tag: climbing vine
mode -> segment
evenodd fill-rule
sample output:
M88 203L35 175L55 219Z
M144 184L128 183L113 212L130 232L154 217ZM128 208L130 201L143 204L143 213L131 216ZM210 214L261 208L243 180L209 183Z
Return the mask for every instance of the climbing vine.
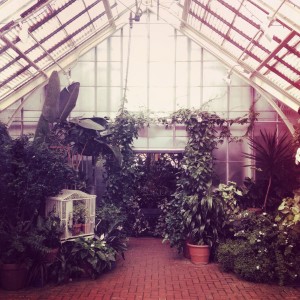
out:
M230 134L230 126L234 124L242 125L249 122L249 116L233 119L224 119L215 114L200 110L182 109L174 113L168 118L162 118L156 121L167 126L172 126L177 123L185 125L189 137L179 169L179 174L176 191L170 203L166 204L164 208L165 215L164 233L165 239L169 240L172 246L181 247L182 243L186 239L187 230L193 229L193 238L200 239L197 230L202 223L193 216L193 211L199 211L202 205L211 207L209 195L215 179L213 150L226 139L236 141L240 139ZM141 199L137 190L141 185L141 179L143 175L143 171L134 154L132 147L133 140L138 137L138 131L148 122L144 115L133 115L124 109L117 117L112 130L111 143L120 147L123 158L121 167L107 155L105 164L106 172L105 180L106 186L105 202L113 203L119 205L127 216L126 227L128 232L132 234L141 234L146 228L147 224L143 222L143 218L140 208ZM201 199L208 199L206 203ZM215 233L215 229L211 228L212 232Z
M230 133L230 126L234 124L246 124L249 120L248 116L234 119L224 119L215 114L199 110L182 109L176 112L172 115L171 122L184 124L188 133L188 140L180 166L179 171L179 177L177 181L177 188L166 214L166 219L165 240L169 240L171 245L176 247L181 251L186 240L196 244L208 244L212 247L217 242L219 233L221 228L223 214L221 203L214 201L212 194L212 190L214 179L216 175L214 171L214 161L213 152L219 143L223 143L225 139L232 141L239 140Z
M147 225L143 223L143 218L140 209L139 203L140 199L136 197L136 188L139 184L140 174L140 168L136 161L132 147L133 140L138 137L138 131L144 126L146 118L142 114L136 115L130 114L127 110L122 110L115 120L112 129L111 144L119 146L122 156L122 164L120 165L109 155L107 155L105 163L106 175L105 179L106 191L104 198L105 203L111 203L116 205L122 209L123 213L127 217L124 225L128 234L137 235L144 231Z

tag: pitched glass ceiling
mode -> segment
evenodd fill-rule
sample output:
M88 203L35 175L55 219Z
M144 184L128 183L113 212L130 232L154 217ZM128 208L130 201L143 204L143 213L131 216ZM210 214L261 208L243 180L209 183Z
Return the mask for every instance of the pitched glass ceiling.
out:
M231 73L236 73L258 89L267 93L295 110L300 106L300 9L299 0L259 0L159 0L51 0L29 1L6 0L1 2L0 11L0 111L4 109L39 86L45 84L54 68L60 70L68 76L68 70L79 57L123 26L128 23L130 9L133 17L138 16L140 11L148 9L185 34L221 60L229 68L228 79Z

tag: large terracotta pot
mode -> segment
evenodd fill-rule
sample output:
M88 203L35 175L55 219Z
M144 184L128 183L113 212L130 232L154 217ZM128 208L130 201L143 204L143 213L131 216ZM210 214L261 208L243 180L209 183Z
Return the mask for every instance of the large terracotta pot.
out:
M207 245L195 245L187 243L189 253L191 258L191 262L195 264L207 264L209 263L210 251L210 247Z
M18 290L24 288L26 284L27 274L27 270L25 265L23 264L2 264L0 267L0 283L2 288L6 290Z

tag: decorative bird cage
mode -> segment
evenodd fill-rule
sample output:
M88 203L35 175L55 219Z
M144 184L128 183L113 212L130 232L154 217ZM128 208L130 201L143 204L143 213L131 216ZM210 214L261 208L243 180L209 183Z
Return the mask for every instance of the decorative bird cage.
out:
M70 190L64 189L58 195L53 197L49 197L46 202L46 215L48 215L51 211L55 211L61 219L62 226L63 224L65 228L64 233L60 239L63 240L80 236L86 236L94 234L95 220L95 205L96 195L91 195L78 190Z

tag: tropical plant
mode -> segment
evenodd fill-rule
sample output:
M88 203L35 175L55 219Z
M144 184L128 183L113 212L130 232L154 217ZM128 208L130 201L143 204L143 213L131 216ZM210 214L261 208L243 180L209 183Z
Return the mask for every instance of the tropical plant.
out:
M297 196L293 198L289 197L283 199L282 202L278 208L278 211L275 220L283 229L288 228L290 227L299 231L300 234L300 197L298 196Z
M65 282L70 279L79 277L83 275L89 276L90 278L95 279L104 272L111 269L115 263L115 250L109 246L107 244L103 236L102 237L92 238L83 238L81 237L72 241L68 241L63 244L59 255L58 256L56 261L51 265L50 270L51 277L55 279L59 283Z
M236 222L232 223L233 236L220 244L217 251L217 258L223 270L227 272L233 272L247 280L259 282L277 283L281 285L299 282L300 272L299 245L299 234L290 228L286 228L282 229L272 216L265 213L258 215L246 212L244 212L236 218Z
M177 181L177 188L173 196L172 205L166 219L168 224L165 239L169 239L171 243L181 250L184 243L187 239L191 244L206 244L215 248L223 221L223 208L220 199L213 197L213 181L216 177L214 171L214 162L213 151L217 146L218 142L222 142L224 138L230 136L228 127L229 123L214 114L200 111L181 110L173 115L173 122L184 123L189 136L188 142L181 160L179 170L179 178ZM216 128L221 128L218 134ZM174 213L178 214L176 217Z
M74 171L67 164L65 156L50 149L47 144L34 142L30 140L30 136L23 136L13 140L11 139L0 145L2 152L0 159L1 174L0 175L0 216L5 219L14 226L20 221L25 221L32 220L36 216L35 212L43 213L46 198L58 194L67 184L74 184L76 179Z
M72 214L73 224L82 224L86 223L88 214L88 209L86 206L85 202L81 200L76 200L78 201L73 201L73 209Z
M144 126L145 119L142 115L134 116L124 109L116 118L111 130L112 130L112 134L109 139L112 144L118 145L121 150L123 160L121 165L114 160L111 154L105 155L105 161L104 166L106 171L106 175L104 179L106 187L106 191L103 198L106 203L111 203L120 208L126 217L126 221L124 223L124 228L127 233L131 235L139 235L146 230L147 226L139 205L140 197L138 197L136 190L139 185L140 177L142 172L140 167L136 160L132 147L133 140L138 137L138 130Z
M276 129L273 133L269 133L266 131L260 131L261 136L261 140L256 137L248 137L250 149L254 152L252 153L244 153L245 157L252 160L252 163L248 165L256 169L261 178L266 184L263 204L262 208L266 210L268 205L268 201L272 188L280 188L282 194L279 196L285 196L297 186L297 179L295 166L294 162L293 151L288 134L278 135ZM278 206L278 203L274 204Z
M58 215L53 211L52 211L45 217L43 217L39 215L37 218L36 224L36 228L37 232L45 237L43 244L48 247L53 249L54 248L59 248L61 245L61 241L60 239L65 230L65 225L61 224L61 221Z
M95 234L94 239L98 241L99 240L104 240L108 246L114 250L116 254L120 254L125 260L124 253L127 249L127 239L126 234L121 223L117 221L114 222L109 224L109 226L104 226L103 221L99 221L96 225L94 231Z

